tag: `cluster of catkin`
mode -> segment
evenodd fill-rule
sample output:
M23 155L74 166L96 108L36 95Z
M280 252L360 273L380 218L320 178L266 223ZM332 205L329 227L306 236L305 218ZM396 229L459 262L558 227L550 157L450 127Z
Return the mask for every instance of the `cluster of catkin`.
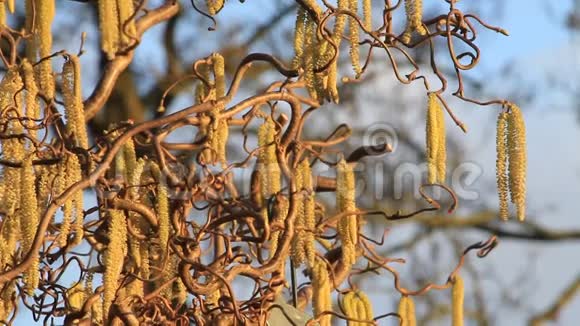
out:
M405 0L405 9L407 20L407 24L404 32L400 40L404 43L410 43L412 35L415 32L420 35L427 35L427 30L422 22L422 10L423 12L422 0Z
M297 13L294 41L295 58L292 66L304 70L304 80L309 94L312 98L321 102L326 98L338 104L339 98L337 84L339 48L343 37L347 18L349 23L348 36L350 47L349 52L353 69L357 78L362 74L359 49L359 33L360 27L358 22L353 16L357 15L359 8L359 0L338 0L337 7L339 11L336 15L334 28L331 37L332 45L322 35L319 31L319 20L323 11L314 0L304 2L308 9L300 6ZM363 16L363 26L366 30L370 30L372 26L371 15L371 0L362 0Z
M426 151L428 174L428 183L444 183L446 175L446 136L444 116L444 111L435 93L430 93L428 96L428 103L426 125Z
M217 104L206 116L210 120L200 126L200 135L206 138L206 148L200 153L205 163L214 164L219 163L226 164L226 155L227 141L229 134L228 122L220 116L224 109L223 105ZM201 64L200 69L201 77L205 80L199 82L196 89L196 102L199 103L222 98L226 92L225 69L225 61L222 55L214 52L208 60L211 64ZM213 81L211 76L213 73Z
M135 17L135 11L133 1L125 0L98 0L99 25L101 36L101 46L106 55L109 60L113 59L117 53L132 43L136 36Z
M14 263L13 259L19 259L28 253L32 248L40 218L40 214L49 203L50 198L61 194L83 177L78 157L70 152L64 152L57 164L36 166L32 163L43 154L37 152L31 140L37 139L39 127L35 124L42 119L38 95L42 85L42 74L36 74L29 59L23 59L19 65L10 66L0 83L0 105L8 122L5 131L6 135L14 135L27 134L30 138L23 141L15 137L0 140L3 158L21 165L17 167L4 167L0 173L0 210L6 213L0 236L0 270ZM80 94L80 75L78 65L71 65L78 60L74 57L63 66L63 79L62 91L64 99L64 117L66 121L65 127L77 140L76 147L88 148L88 143ZM63 212L58 235L56 239L58 245L73 247L81 243L83 236L83 191L77 191L67 198L62 208ZM33 252L34 262L24 274L25 290L31 294L39 285L39 270L38 253ZM0 317L5 317L13 307L6 303L0 311ZM8 286L1 295L6 295L11 291Z
M346 316L350 319L364 321L362 322L352 321L348 321L348 326L361 326L368 325L367 322L372 322L373 318L373 312L371 302L365 293L359 290L357 291L351 291L344 295L342 302L342 307Z
M526 149L526 133L524 120L520 109L514 105L509 105L507 112L501 112L498 117L497 124L496 151L497 151L496 170L497 183L499 198L499 214L502 219L507 220L509 216L508 205L508 192L512 202L516 207L518 220L523 221L525 217L526 183L527 158Z

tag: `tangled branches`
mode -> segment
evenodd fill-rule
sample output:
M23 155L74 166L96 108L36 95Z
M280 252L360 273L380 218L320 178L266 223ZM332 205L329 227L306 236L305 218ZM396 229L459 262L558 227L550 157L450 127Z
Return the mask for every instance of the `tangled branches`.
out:
M381 257L374 247L380 244L363 235L366 216L379 214L392 221L440 209L442 205L424 192L430 187L440 187L449 193L457 206L453 191L445 185L445 157L444 112L465 130L443 98L448 83L437 67L433 46L436 39L445 39L459 83L455 96L480 105L510 105L511 124L520 131L508 131L508 148L512 197L522 215L525 201L525 159L522 121L514 106L503 100L481 102L464 96L461 72L474 68L479 60L475 24L506 34L503 30L488 25L475 15L463 13L449 0L449 13L431 18L421 16L421 0L405 1L407 28L396 35L392 18L402 4L384 1L380 25L371 21L371 1L362 1L360 18L358 0L339 0L336 6L311 0L300 0L296 23L295 56L290 66L268 54L252 53L241 60L227 87L223 57L216 53L194 62L188 78L197 82L196 102L169 114L159 102L159 117L139 124L120 120L103 134L87 135L86 123L102 108L121 72L128 66L145 30L178 14L179 2L169 0L157 8L146 8L146 2L99 0L101 44L108 63L91 96L82 102L81 57L62 51L51 53L50 26L54 12L54 2L28 0L25 33L2 26L2 36L12 47L10 54L0 53L7 71L0 85L1 196L0 265L0 320L12 324L19 301L37 318L65 317L65 323L126 324L265 324L288 282L286 263L292 262L292 271L303 268L311 283L293 291L295 307L304 307L313 301L313 322L328 326L335 317L357 324L371 324L384 317L397 316L412 325L411 297L459 283L458 273L468 252L477 248L481 258L497 245L496 238L468 247L445 284L430 283L415 291L404 287L393 264L404 260ZM420 191L429 206L412 213L375 212L357 208L354 167L366 156L391 152L389 144L360 148L348 154L336 149L348 138L341 125L325 139L305 138L309 118L328 101L340 102L338 82L352 83L364 78L375 51L385 51L397 79L404 85L421 79L429 95L427 136L430 177ZM350 282L351 275L391 273L402 298L399 314L374 316L369 298ZM236 101L251 65L258 62L267 63L280 78L264 91ZM431 50L430 68L443 86L434 90L407 49L427 45ZM338 64L343 39L347 40L354 77L339 76ZM172 142L170 137L186 126L197 130L191 142ZM62 83L55 83L51 61L63 57ZM315 176L315 168L323 165L336 170L336 178ZM393 52L400 52L414 71L403 74ZM332 310L332 292L344 295L341 314ZM28 59L15 56L20 38L27 43ZM224 1L207 1L211 16L223 9ZM456 54L454 43L460 41L473 51ZM333 191L337 202L324 202L319 194ZM243 156L228 155L228 145L242 148ZM236 292L236 283L253 290L247 295ZM460 294L453 290L454 307L460 307ZM54 84L60 85L63 102L55 96ZM64 281L74 274L73 285ZM348 20L348 36L343 34Z

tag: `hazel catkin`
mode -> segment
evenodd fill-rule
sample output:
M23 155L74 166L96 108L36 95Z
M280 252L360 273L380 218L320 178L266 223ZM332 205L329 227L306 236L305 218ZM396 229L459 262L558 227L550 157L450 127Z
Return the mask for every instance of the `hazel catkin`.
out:
M355 195L355 182L353 169L352 165L341 159L337 165L337 188L336 195L337 209L339 213L350 211L356 210ZM342 258L345 265L350 266L356 262L356 245L358 241L358 222L357 215L347 215L338 220L338 234L342 244Z
M103 278L103 284L104 288L103 297L103 316L107 316L110 307L114 300L120 278L123 269L123 265L124 258L127 252L127 224L124 212L123 211L114 209L108 210L109 220L108 233L109 243L105 251L105 270Z
M463 315L464 309L463 311L464 299L464 283L462 278L457 274L453 282L452 293L452 326L463 326L464 319Z
M405 0L405 9L407 20L407 25L405 30L400 40L404 43L410 43L412 33L416 32L420 35L426 35L427 31L422 22L422 10L423 12L422 4L422 0Z
M526 136L525 125L521 111L517 106L511 105L509 109L508 122L508 140L507 140L509 156L509 175L510 197L512 202L516 207L518 220L524 221L525 217L526 183L527 157L526 150Z
M507 144L507 113L502 112L498 115L496 135L496 176L499 200L499 214L500 218L507 220L509 216L508 207L508 186L507 163L508 159Z
M313 308L315 316L318 316L324 312L332 310L331 293L332 290L329 275L326 264L322 259L316 257L313 264L312 271L313 302ZM319 326L331 326L331 315L327 314L319 317Z
M428 173L428 183L444 183L446 176L446 136L444 118L444 112L435 93L429 93L428 98L428 103L426 125L426 150Z

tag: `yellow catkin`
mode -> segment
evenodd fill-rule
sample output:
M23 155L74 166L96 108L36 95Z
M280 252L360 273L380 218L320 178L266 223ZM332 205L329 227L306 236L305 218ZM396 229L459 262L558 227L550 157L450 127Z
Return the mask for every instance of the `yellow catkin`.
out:
M280 170L276 154L276 142L275 144L276 131L275 122L269 116L259 128L258 133L258 144L262 149L259 154L258 160L260 175L262 197L264 201L268 201L270 197L280 191L281 187L281 179Z
M196 92L195 96L197 104L202 103L210 94L210 87L200 80L196 87ZM207 83L211 83L210 76L210 71L209 66L205 64L201 64L199 67L199 72L201 76ZM208 99L212 99L214 98L210 98Z
M342 302L342 307L344 311L346 317L356 319L358 319L358 312L355 306L354 296L355 297L354 291L351 291L344 295ZM348 326L355 326L359 323L356 322L348 321Z
M75 236L72 245L77 245L82 241L83 231L83 198L82 191L77 191L64 202L63 209L63 215L60 233L58 239L60 247L67 245L72 226ZM65 163L60 166L58 183L57 188L59 193L63 192L75 183L81 180L82 176L80 163L77 156L73 154L67 154Z
M33 67L29 60L24 58L21 64L21 73L23 78L24 84L26 91L25 99L26 109L26 117L34 120L28 124L30 127L35 125L34 119L35 120L39 120L41 115L39 103L37 99L38 91L37 84L35 80L34 71ZM37 130L34 128L30 128L29 132L32 137L37 137Z
M224 96L226 91L225 70L225 63L224 59L222 55L218 53L214 53L212 56L213 65L213 69L215 81L216 99L218 99Z
M5 167L2 170L2 180L7 186L3 195L3 200L0 204L7 217L7 221L14 220L9 223L18 223L18 219L14 218L13 215L17 208L20 202L20 180L21 172L19 168ZM14 94L23 87L23 83L17 69L14 66L6 72L0 83L0 110L4 110L9 106L15 108L17 112L11 111L7 114L12 118L16 118L15 114L23 115L20 97L16 97L16 102L14 102ZM2 146L2 153L5 158L18 162L24 160L25 150L24 144L19 140L15 138L0 139L0 143ZM23 131L22 125L14 119L7 123L7 134L19 134ZM8 235L7 240L11 243L15 240L14 235Z
M107 57L110 60L114 58L117 51L117 47L119 42L119 29L117 9L116 0L98 0L99 23L99 27L101 35L101 46Z
M73 209L73 201L71 196L63 203L62 210L63 214L61 223L60 228L60 232L57 239L58 245L62 247L67 245L68 240L71 230L72 225ZM72 155L66 155L63 163L59 164L59 168L57 180L57 193L62 194L69 186L70 179L67 173L68 173L69 160L70 160Z
M337 189L336 194L337 210L339 214L347 211L353 211L356 209L355 196L355 179L352 165L348 163L342 158L337 165ZM342 256L343 262L346 266L350 266L356 262L356 245L358 241L358 223L356 215L348 215L341 218L338 223L338 232L342 245Z
M298 230L295 234L293 241L292 252L292 258L295 264L299 264L307 260L309 267L314 263L315 251L314 246L315 240L313 232L315 227L315 206L313 186L311 169L308 160L303 160L298 166L296 178L296 184L297 188L301 193L301 198L297 204L297 215L295 225Z
M399 303L398 310L398 314L400 315L401 321L400 326L416 326L415 306L413 301L411 297L406 296L402 296Z
M368 321L372 321L374 316L374 315L371 302L367 295L363 292L358 290L357 294L360 302L364 311L364 319ZM362 325L367 325L369 324L362 323Z
M349 16L349 30L350 54L352 66L357 78L358 78L361 72L360 59L359 34L359 26L357 20L354 18ZM358 11L358 0L349 0L349 8L352 13L356 15Z
M502 112L498 115L496 137L496 176L499 200L499 214L500 218L507 220L509 216L508 207L508 186L507 163L508 158L507 145L507 121L508 115L506 112Z
M445 118L444 110L436 99L439 108L437 114L437 123L438 133L439 139L437 143L438 145L436 165L437 165L437 177L439 183L445 183L446 175L446 132L445 123L444 116Z
M328 70L328 74L326 80L326 92L328 97L335 103L339 103L339 96L337 84L338 74L338 58L340 45L341 43L347 17L345 14L340 14L335 17L335 23L332 38L332 42L336 45L336 49L332 46L328 46L324 60L325 64L329 60L334 59ZM338 0L337 5L339 10L349 10L349 0Z
M273 219L273 222L283 222L286 218L288 213L289 205L288 198L279 196L277 203L277 209L276 214ZM278 243L280 235L282 231L278 230L272 232L271 237L271 245L269 255L270 259L273 257L278 247ZM294 255L294 253L291 254Z
M430 93L428 99L428 104L426 124L426 145L428 173L428 183L444 183L446 175L446 138L444 118L444 113L435 93Z
M302 161L303 187L306 192L303 209L304 209L304 225L305 229L304 236L304 243L306 259L309 265L312 266L314 262L316 252L315 251L315 238L314 233L316 225L315 214L315 202L312 175L310 164L307 160Z
M82 307L86 298L85 299L86 293L86 291L82 282L79 282L67 290L68 301L71 308L76 311L79 311Z
M49 57L52 53L52 34L51 27L55 12L55 0L36 0L35 5L37 15L35 23L37 28L36 39L38 46L39 55L41 59ZM50 98L54 98L55 84L52 69L51 59L44 59L39 66L39 81L40 89L44 95Z
M108 211L109 215L109 229L108 231L109 243L105 251L105 270L103 278L103 284L104 288L103 297L103 316L107 316L110 307L114 300L120 278L123 268L123 263L127 250L127 225L125 216L123 211L112 209Z
M331 294L332 288L326 264L323 260L317 257L314 262L312 269L313 306L314 315L318 316L325 311L331 311L332 309ZM327 314L319 317L319 326L331 326L331 315Z
M317 27L316 22L307 16L304 34L305 34L304 41L304 50L302 68L304 69L305 77L304 75L307 91L308 89L309 94L314 100L318 100L318 91L316 87L317 79L315 71L315 67L317 50L317 42L316 31Z
M141 178L146 162L144 159L140 159L135 163L135 167L129 172L130 176L129 183L130 187L129 191L131 200L139 202L139 190L138 186L140 183ZM141 259L142 257L140 248L141 244L140 240L130 236L129 241L129 250L130 256L134 261L137 269L141 268L142 263ZM129 215L130 219L136 227L135 228L139 233L143 235L146 233L144 229L145 223L140 215L134 212L130 212ZM130 156L135 154L133 145L133 151L127 149L126 161L131 161ZM136 280L132 283L143 283L139 280ZM133 285L137 287L137 284Z
M363 0L363 5L362 3L363 9L363 24L365 28L365 29L370 30L372 29L372 5L371 0Z
M304 234L303 228L305 227L304 200L301 197L297 197L299 198L296 203L296 210L295 227L296 231L294 236L292 240L291 254L291 258L294 264L299 265L305 261L306 257L305 247L304 245L305 239L303 238ZM301 170L302 166L300 164L295 174L295 182L297 190L300 191L302 190L304 182L303 177L304 175Z
M33 23L37 24L34 18L34 12L36 11L35 6L35 0L25 0L25 27L27 31L30 35L34 35L36 31L33 31ZM37 62L37 53L38 49L35 36L32 36L27 39L26 44L26 56L30 62Z
M15 0L6 0L9 12L13 14L15 10Z
M408 311L408 307L407 303L408 301L408 297L406 296L402 296L399 302L397 314L399 315L400 321L400 326L407 326L409 325L408 318L409 320Z
M84 211L83 190L78 190L72 196L72 206L74 221L73 220L72 230L74 234L73 241L69 244L73 247L80 244L83 238L84 232L83 226L84 222ZM69 187L78 182L82 179L82 171L78 156L71 154L67 163L67 183Z
M11 315L15 308L14 304L12 299L16 296L16 289L15 291L16 286L15 281L11 281L6 284L0 291L0 321L7 323Z
M120 45L125 46L130 45L132 41L136 36L135 20L133 16L135 10L134 9L133 1L127 0L117 0L117 8L119 24L119 35Z
M207 153L206 158L213 164L220 162L226 164L227 141L229 134L229 127L226 119L221 118L220 115L224 108L223 105L214 108L211 112L212 121L208 127L207 137L208 137L209 148L206 153Z
M77 146L84 148L88 148L88 139L84 114L84 108L82 98L81 78L80 67L80 62L78 57L74 55L70 55L68 59L64 64L63 68L62 81L63 97L65 109L65 114L67 121L67 131L72 134Z
M407 310L408 324L405 326L416 326L417 323L416 320L415 304L413 299L411 298L413 297L408 297L407 304Z
M35 176L32 164L32 155L24 160L21 170L21 202L20 207L22 235L22 249L25 254L29 252L31 248L35 237L39 222L39 215L37 203L37 199L35 189ZM39 268L38 253L33 251L34 262L25 273L26 292L31 293L38 287L39 275Z
M305 33L305 25L307 17L307 12L302 6L298 6L297 15L295 24L294 41L294 46L295 56L293 62L294 68L298 68L303 60L304 51Z
M456 274L452 289L452 326L463 326L464 322L464 283L462 278Z
M511 105L509 109L508 122L508 137L509 169L509 183L511 200L516 206L518 220L524 221L525 217L526 185L527 162L526 143L526 138L525 123L520 109L516 105Z
M2 1L0 1L0 26L4 27L5 25L6 27L6 12L5 3Z
M155 163L151 166L157 180L157 188L156 201L155 205L158 218L159 228L159 239L161 252L165 255L167 249L170 233L169 199L169 195L167 187L165 183L164 176L162 172L159 167Z
M207 4L209 14L213 16L214 15L218 13L223 7L225 2L225 0L206 0L206 6Z
M402 37L403 43L410 43L412 33L416 32L420 35L426 35L427 31L422 22L422 10L423 12L422 4L422 0L405 0L405 8L407 19L407 25L404 33Z

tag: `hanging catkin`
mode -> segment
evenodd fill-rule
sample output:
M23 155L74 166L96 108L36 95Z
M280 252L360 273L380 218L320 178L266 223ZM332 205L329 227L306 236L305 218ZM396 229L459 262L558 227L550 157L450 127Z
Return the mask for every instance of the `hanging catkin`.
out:
M337 183L336 200L338 213L342 213L356 210L355 197L355 179L352 165L341 159L337 165ZM342 254L343 264L350 266L354 264L356 260L356 245L358 241L358 226L357 215L348 215L341 218L338 222L338 234L342 244Z
M272 221L275 222L279 222L283 223L287 216L289 207L289 203L286 197L279 196L277 199L277 205L274 217ZM279 238L282 231L280 230L276 230L271 233L271 244L269 254L269 258L272 258L277 250L278 246ZM294 257L294 253L292 250L292 257ZM294 259L296 258L291 258Z
M35 24L38 29L35 34L38 47L39 55L42 61L39 65L39 81L40 89L44 95L50 98L54 98L55 84L52 69L51 59L47 59L52 53L52 34L51 27L55 12L55 4L54 0L35 0L36 16Z
M109 243L104 253L105 264L104 262L105 270L103 280L104 291L103 294L103 316L107 316L110 307L114 300L117 289L123 268L123 263L127 250L127 225L125 216L122 210L111 209L108 211L109 219L109 227L108 231Z
M315 225L314 198L311 170L308 160L303 160L298 166L296 173L296 186L298 191L302 192L297 203L297 212L295 226L298 231L295 233L292 244L292 260L297 266L307 260L309 266L313 266L315 253L314 248L314 237L313 233Z
M294 46L295 56L293 60L293 66L295 69L299 68L303 59L304 52L305 32L305 25L307 17L307 13L305 9L301 6L299 6L297 11L297 15L295 24L294 41Z
M264 201L268 201L270 197L280 191L281 187L281 179L280 170L276 154L276 145L275 141L276 133L276 127L275 123L269 115L258 129L258 146L262 148L258 156L258 160L260 175L262 197Z
M353 17L349 16L349 32L350 54L352 66L357 78L358 78L361 72L360 59L359 34L359 26L357 20ZM358 11L358 0L349 0L349 9L352 14L356 15Z
M63 66L62 85L65 110L65 114L67 121L67 131L75 136L73 138L78 146L82 148L88 148L88 139L84 114L84 108L82 100L80 62L78 57L74 55L69 55L68 59Z
M0 268L4 268L7 264L13 264L13 257L17 249L17 243L21 238L21 216L22 210L18 210L22 202L21 186L22 172L20 168L5 166L0 172L1 192L0 209L4 213L2 227L0 231ZM16 102L13 101L14 95L22 86L22 81L15 66L11 66L8 70L0 83L0 108L5 108L9 106L14 107L16 112L12 111L7 112L6 116L13 117L14 113L22 115L21 105L19 97L16 98ZM9 138L5 139L0 139L0 143L2 147L2 153L4 157L12 161L21 162L25 156L25 147L23 143L16 138ZM6 135L10 135L22 133L22 126L17 120L12 120L7 123ZM5 312L9 314L13 306L7 303ZM6 291L12 291L13 284L7 287Z
M307 16L306 21L305 29L303 62L302 67L304 70L304 76L306 87L311 98L315 100L319 100L318 95L318 91L316 86L317 82L317 77L315 71L315 66L317 50L317 44L316 29L317 27L316 22Z
M0 27L5 27L6 25L6 12L5 3L2 1L0 1Z
M109 60L113 59L117 50L117 46L119 42L119 29L118 12L116 0L98 0L99 23L99 27L101 35L101 46L106 55Z
M415 309L414 303L411 297L407 296L402 296L399 303L398 309L398 313L401 319L400 326L416 326L416 322Z
M24 58L21 64L21 74L23 78L24 86L26 90L25 100L26 108L26 116L33 120L28 124L32 127L34 126L35 120L39 120L41 115L39 103L37 99L38 93L37 83L36 83L34 74L34 70L32 65L28 59ZM37 132L36 128L31 128L27 130L33 138L37 136Z
M117 0L117 6L119 25L119 40L121 46L125 46L129 45L136 36L135 20L133 16L135 11L133 1L129 0Z
M416 32L420 35L426 35L427 31L422 22L422 10L423 12L422 4L422 0L405 0L405 9L407 20L407 25L401 39L403 43L410 43L412 33Z
M169 199L169 195L167 187L165 183L163 172L157 164L151 163L151 170L157 182L157 190L155 207L158 216L159 230L159 239L162 256L165 256L167 249L170 233Z
M363 0L363 24L365 28L365 29L370 30L372 29L372 5L371 0Z
M326 263L316 256L312 269L313 306L314 314L316 317L325 311L332 311L331 292L332 290L331 283L327 269ZM331 326L331 315L327 314L319 317L319 326Z
M509 182L511 202L516 205L517 215L518 220L524 221L525 217L526 183L527 157L526 150L526 135L524 119L519 108L514 105L509 106L508 125L508 135L507 140L509 156Z
M38 226L39 222L39 216L35 188L35 175L32 163L32 156L28 156L24 161L21 170L21 182L20 213L20 221L22 236L22 250L25 255L31 250ZM32 294L38 286L39 278L39 269L38 252L32 251L33 262L24 274L27 293Z
M444 112L439 102L435 93L429 93L428 100L426 131L426 145L428 173L428 183L444 183L446 176L446 137L444 117Z
M499 214L500 218L507 220L509 216L508 207L508 184L507 163L508 159L507 144L507 119L508 115L506 112L502 112L498 115L496 137L496 174L499 202Z
M463 326L464 319L463 314L464 310L463 305L464 307L464 283L462 278L458 275L456 275L454 281L452 289L452 326Z

